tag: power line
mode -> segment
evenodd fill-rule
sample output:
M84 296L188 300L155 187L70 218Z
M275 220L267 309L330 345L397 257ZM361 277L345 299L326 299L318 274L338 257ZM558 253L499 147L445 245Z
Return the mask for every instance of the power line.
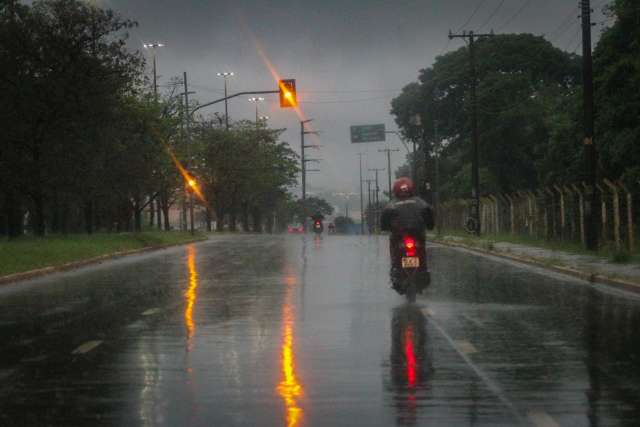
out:
M570 25L572 23L571 19L575 17L578 12L578 7L573 7L575 8L572 8L569 14L561 23L558 27L547 35L547 36L549 40L553 38L557 35L562 35L558 33L561 31L563 35L566 31L566 27ZM573 21L574 23L578 21Z
M578 26L574 35L571 39L569 39L565 46L564 50L568 52L569 52L569 48L574 44L577 39L578 41L578 46L580 45L581 41L579 38L581 31L580 27ZM573 50L574 54L577 47Z
M512 15L502 26L498 28L498 31L501 31L514 21L526 8L531 2L531 0L525 0L521 7L517 10L515 14Z
M465 22L465 23L458 28L456 32L459 32L468 25L475 16L480 9L486 2L486 0L482 0L475 9Z
M494 17L496 16L497 12L501 9L504 4L505 0L501 0L497 7L494 10L487 20L478 28L478 31L482 30L485 26L489 24Z
M456 31L459 32L468 25L471 21L476 15L481 8L486 2L486 0L482 0L476 7L471 14L466 20ZM451 42L451 38L447 38L447 40L445 44L438 54L437 56L442 56L448 48Z

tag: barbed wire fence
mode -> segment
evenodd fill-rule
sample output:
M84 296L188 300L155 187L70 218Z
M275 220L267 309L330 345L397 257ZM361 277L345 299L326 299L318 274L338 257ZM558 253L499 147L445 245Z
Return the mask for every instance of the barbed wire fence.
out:
M585 234L586 184L582 183L554 185L535 190L526 190L497 194L487 194L480 198L480 214L481 234L488 235L506 234L555 241L564 241L585 244ZM597 187L600 196L601 222L599 233L601 246L635 254L634 203L633 195L622 182L605 179L598 182ZM437 230L468 231L471 200L457 199L443 202L437 208Z

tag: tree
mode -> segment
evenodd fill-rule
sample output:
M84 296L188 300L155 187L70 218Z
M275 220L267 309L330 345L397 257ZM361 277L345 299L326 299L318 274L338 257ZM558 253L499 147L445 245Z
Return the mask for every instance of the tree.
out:
M270 232L273 228L273 218L280 205L286 198L286 188L294 184L298 170L297 156L286 143L278 141L283 130L273 130L251 122L236 122L229 132L210 120L203 120L198 123L194 132L195 149L199 160L194 171L203 183L208 202L216 214L218 231L222 229L226 218L232 231L236 229L236 222L239 215L244 230L262 231L264 225Z
M111 152L113 140L107 137L119 117L118 111L137 90L141 82L143 61L139 55L130 53L126 50L123 32L135 24L107 11L73 0L40 0L27 7L16 0L8 0L0 6L0 90L4 99L0 107L0 122L5 133L0 161L10 236L22 235L22 213L27 210L32 221L34 234L45 234L46 224L63 215L58 210L75 210L75 206L92 204L103 181L99 171L104 162L104 156Z
M561 51L542 38L526 34L504 35L478 40L476 47L480 132L480 166L486 178L481 180L484 191L510 191L520 188L535 187L540 181L538 163L543 159L550 133L549 120L556 112L552 100L573 93L579 84L580 70L579 57ZM470 186L470 175L461 176L460 172L470 168L470 82L468 48L461 48L437 58L433 66L420 71L419 80L406 86L401 95L392 101L392 112L404 137L417 142L422 148L421 159L428 158L428 170L433 170L434 123L438 121L439 139L447 140L448 144L442 152L440 168L442 177L441 196L446 197L467 197ZM449 179L456 176L467 181L454 186L449 185ZM421 115L421 125L417 126L411 119L416 114ZM421 182L424 178L423 160L418 162Z
M636 0L614 0L606 10L607 14L615 20L612 26L604 30L594 53L594 78L596 109L596 145L604 175L614 179L623 178L634 191L640 191L640 135L640 46L640 9Z

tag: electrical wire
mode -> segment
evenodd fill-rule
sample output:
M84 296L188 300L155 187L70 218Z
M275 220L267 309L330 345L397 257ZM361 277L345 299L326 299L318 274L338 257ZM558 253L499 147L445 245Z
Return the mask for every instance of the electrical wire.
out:
M561 23L557 28L547 35L547 38L550 40L556 37L556 35L560 36L565 33L568 28L566 28L571 26L577 22L572 20L580 10L576 7L571 9L569 14Z
M459 32L468 25L471 21L476 15L480 9L486 2L486 0L482 0L475 9L465 22L460 28L458 28L457 32Z
M500 32L515 20L527 7L531 2L533 0L525 0L524 2L518 10L501 26L499 27L497 31Z
M500 9L501 9L505 2L505 0L501 0L497 7L496 7L488 18L478 29L478 31L482 30L485 26L489 24L496 15Z
M570 52L570 46L571 48L577 39L580 44L581 40L579 40L580 31L580 27L579 26L576 30L575 34L571 37L565 45L564 51Z

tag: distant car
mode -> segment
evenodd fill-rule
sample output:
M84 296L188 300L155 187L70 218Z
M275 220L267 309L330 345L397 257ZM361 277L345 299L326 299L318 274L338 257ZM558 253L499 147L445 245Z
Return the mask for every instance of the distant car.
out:
M304 231L304 229L302 225L289 225L287 231L290 234L302 234Z

